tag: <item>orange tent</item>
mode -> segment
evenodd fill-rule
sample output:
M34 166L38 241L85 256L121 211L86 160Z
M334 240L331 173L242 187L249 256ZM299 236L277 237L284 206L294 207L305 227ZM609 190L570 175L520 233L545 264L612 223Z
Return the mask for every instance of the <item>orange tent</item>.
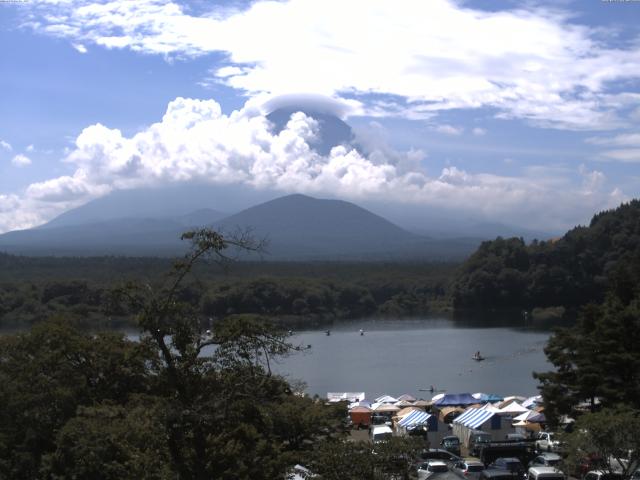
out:
M371 424L372 410L366 407L359 406L351 409L349 413L351 419L352 425L357 426L368 426Z

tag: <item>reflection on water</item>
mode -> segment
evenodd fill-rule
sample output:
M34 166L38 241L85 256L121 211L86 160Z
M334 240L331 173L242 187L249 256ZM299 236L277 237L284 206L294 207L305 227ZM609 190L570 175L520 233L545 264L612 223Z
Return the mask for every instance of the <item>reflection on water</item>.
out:
M292 340L299 345L311 345L311 350L285 359L279 363L277 370L291 379L303 379L308 385L307 393L323 395L330 391L365 391L369 399L385 393L396 395L407 393L427 399L432 395L426 391L432 384L436 389L454 393L471 392L530 395L537 394L536 383L532 376L532 371L545 371L549 369L543 350L549 336L549 332L523 322L519 319L496 319L489 323L470 318L440 318L397 320L369 320L333 325L329 336L322 330L295 332ZM477 350L486 358L479 363L471 358ZM366 333L361 337L359 329Z

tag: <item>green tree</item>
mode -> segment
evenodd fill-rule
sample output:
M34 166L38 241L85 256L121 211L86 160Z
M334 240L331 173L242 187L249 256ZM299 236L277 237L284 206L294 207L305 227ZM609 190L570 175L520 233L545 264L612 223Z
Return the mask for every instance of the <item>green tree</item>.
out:
M599 459L599 468L609 472L621 472L626 479L640 466L640 411L627 409L605 409L599 412L584 414L578 418L572 432L565 436L567 456L564 461L564 469L568 472L575 472L583 462L586 456Z

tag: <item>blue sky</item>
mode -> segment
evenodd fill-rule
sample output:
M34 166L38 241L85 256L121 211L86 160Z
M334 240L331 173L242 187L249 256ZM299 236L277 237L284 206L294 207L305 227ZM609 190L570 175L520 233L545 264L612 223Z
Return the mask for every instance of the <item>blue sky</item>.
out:
M588 220L593 213L640 195L640 1L589 0L544 2L352 0L254 2L242 1L177 3L172 1L100 2L86 0L0 2L0 100L4 114L0 118L0 232L37 225L62 212L117 189L190 181L343 198L364 204L381 200L413 212L432 210L548 230L560 230ZM309 147L320 126L305 115L297 115L283 132L275 136L265 118L265 102L292 94L314 95L332 105L371 147L366 154L338 146L329 156L320 156Z

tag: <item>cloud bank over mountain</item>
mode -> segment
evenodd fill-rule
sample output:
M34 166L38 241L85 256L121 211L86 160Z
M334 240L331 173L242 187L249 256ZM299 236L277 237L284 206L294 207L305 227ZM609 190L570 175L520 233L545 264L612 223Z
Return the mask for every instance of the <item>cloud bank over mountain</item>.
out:
M262 111L250 100L244 108L225 115L216 101L178 98L169 103L162 120L128 137L99 123L85 128L75 140L75 146L63 161L73 168L74 173L31 184L22 195L0 195L0 232L37 225L68 209L117 189L125 189L148 185L194 182L222 185L239 185L285 193L301 193L359 201L368 200L399 204L413 210L440 209L477 214L479 218L490 217L521 225L524 217L529 228L564 229L578 218L588 218L596 209L617 204L625 198L619 190L606 190L603 173L582 166L578 171L530 167L523 176L512 177L486 173L471 173L452 165L435 172L423 167L423 154L413 151L402 153L371 142L366 154L349 145L337 145L326 155L321 155L311 148L322 126L315 118L302 112L293 113L285 127L277 134Z

